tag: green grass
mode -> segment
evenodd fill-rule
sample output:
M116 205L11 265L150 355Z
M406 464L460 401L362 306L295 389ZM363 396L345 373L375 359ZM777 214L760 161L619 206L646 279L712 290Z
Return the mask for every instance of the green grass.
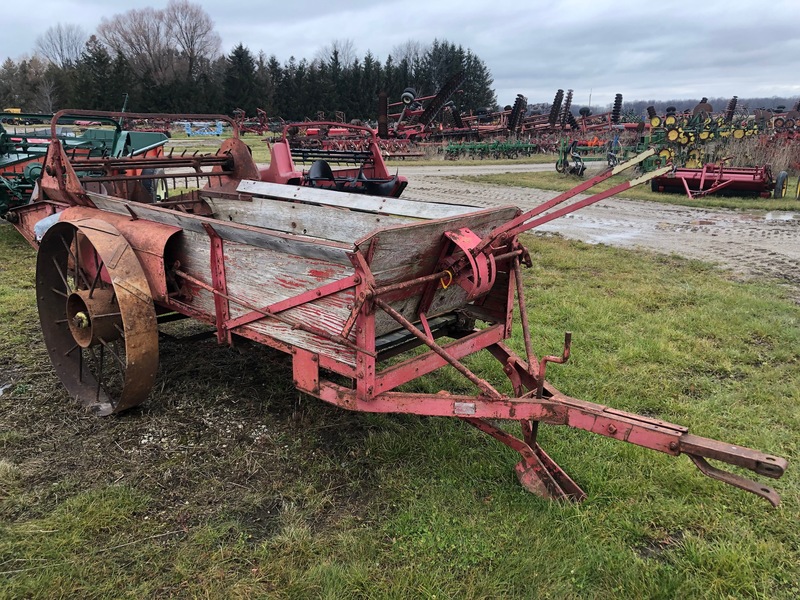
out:
M523 491L513 475L514 453L477 431L453 420L349 413L297 395L291 388L291 369L284 356L261 347L226 350L211 343L184 345L162 340L162 372L148 404L118 417L96 420L73 406L54 376L41 341L33 291L35 254L8 225L0 226L0 385L11 384L0 397L0 598L140 598L145 597L290 598L798 598L800 592L800 486L797 465L800 434L800 309L772 282L734 283L704 263L576 243L553 237L526 237L534 262L525 279L536 350L558 354L565 330L573 330L573 353L568 364L547 369L552 382L569 395L685 424L693 433L769 451L790 458L788 475L774 483L784 502L776 511L752 495L703 477L685 457L675 458L565 427L542 427L541 444L589 494L581 505L551 503ZM496 383L503 380L500 364L475 356L469 365ZM462 382L446 369L423 384L430 389L458 389ZM511 344L522 350L518 331Z
M620 193L617 197L704 208L723 208L747 210L800 210L800 201L792 196L795 186L790 184L786 199L768 199L748 197L728 197L708 196L691 200L685 194L671 194L652 192L648 183ZM561 174L554 172L512 173L462 176L464 180L497 185L527 187L557 191L566 191L577 185L583 180L573 176ZM627 175L622 174L611 178L594 187L590 191L596 193L610 188L626 180ZM585 177L590 177L594 173L590 172Z

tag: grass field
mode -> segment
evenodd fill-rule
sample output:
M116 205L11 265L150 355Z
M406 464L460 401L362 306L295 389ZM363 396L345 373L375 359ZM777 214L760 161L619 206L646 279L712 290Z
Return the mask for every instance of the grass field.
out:
M565 329L573 331L573 354L568 364L547 370L554 384L567 394L687 425L695 433L789 457L788 475L773 484L784 498L778 510L753 496L703 477L685 457L673 458L576 430L543 426L541 444L587 491L588 499L579 505L552 503L522 491L513 474L514 454L484 435L454 420L349 413L298 395L291 386L291 368L284 356L262 347L220 348L211 342L185 344L165 338L161 344L161 372L151 399L142 407L104 420L84 414L72 404L54 375L41 339L33 294L35 254L7 223L0 231L0 598L197 598L797 598L800 594L800 409L800 310L771 282L735 283L704 263L570 242L554 237L526 237L535 265L524 273L536 347L558 353ZM445 370L427 381L431 389L458 389L462 382ZM470 364L482 375L502 382L500 367L477 356Z

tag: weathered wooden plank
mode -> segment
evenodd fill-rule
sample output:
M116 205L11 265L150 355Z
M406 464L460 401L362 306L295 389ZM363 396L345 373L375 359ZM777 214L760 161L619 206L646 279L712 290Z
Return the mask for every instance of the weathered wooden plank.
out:
M253 305L262 307L353 274L353 268L319 261L305 260L275 251L226 241L224 247L227 287L229 296L244 300ZM355 299L353 288L283 312L282 315L295 321L312 325L333 334L340 334ZM345 363L355 366L355 353L346 347L270 318L265 318L242 327L276 338L288 344L335 357ZM210 243L207 236L185 230L177 242L176 251L184 270L201 280L210 283ZM212 293L200 288L189 303L192 307L208 314L214 314L215 307ZM230 306L231 318L236 318L252 311L231 301Z
M114 197L91 192L87 192L97 208L118 214L130 215L128 207L140 218L179 227L187 231L192 231L205 234L202 224L207 223L212 226L223 240L236 242L305 258L321 260L344 265L351 265L346 253L352 250L352 244L346 244L313 238L305 238L275 231L178 212L153 205L127 202Z
M483 210L477 213L432 221L390 228L376 232L367 237L356 242L357 248L365 250L374 239L373 256L370 265L378 283L383 285L431 273L438 259L444 233L466 227L482 237L498 226L508 221L518 213L517 207L501 207Z
M468 206L422 202L385 197L381 197L300 186L291 186L260 181L242 180L236 191L279 200L301 202L330 206L337 206L354 210L425 219L439 219L476 212L483 209Z
M207 197L206 201L212 209L215 218L222 220L299 235L308 236L352 244L354 240L367 235L381 228L415 222L412 218L347 210L338 207L320 206L256 197L249 201L244 202L236 200Z
M386 285L433 273L438 259L445 232L467 227L482 237L498 226L513 218L519 210L514 207L503 207L462 216L383 230L357 242L357 247L365 249L373 239L375 243L371 266L377 285ZM466 305L466 291L454 283L445 290L439 287L435 293L427 313L429 317L445 314ZM403 316L414 323L418 318L416 311L424 288L420 287L406 294L398 294L388 297L387 302ZM376 335L381 335L397 328L397 323L382 311L376 310Z

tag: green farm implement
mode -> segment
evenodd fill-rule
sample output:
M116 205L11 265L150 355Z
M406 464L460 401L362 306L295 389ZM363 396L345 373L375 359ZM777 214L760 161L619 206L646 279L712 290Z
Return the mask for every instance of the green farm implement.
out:
M51 122L52 115L0 112L0 217L6 214L9 209L28 203L41 174L45 155L53 137L51 128L37 125ZM63 116L54 127L55 139L59 140L70 160L90 161L94 159L114 158L136 156L144 158L160 155L168 138L162 133L123 130L118 120L102 117L77 117ZM93 171L89 170L80 175L90 177Z

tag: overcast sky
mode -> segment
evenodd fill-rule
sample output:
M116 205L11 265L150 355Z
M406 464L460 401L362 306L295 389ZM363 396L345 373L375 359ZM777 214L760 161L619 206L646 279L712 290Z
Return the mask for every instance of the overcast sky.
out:
M204 0L200 3L216 24L226 54L240 41L254 53L276 54L281 64L290 57L313 59L319 49L335 40L351 40L360 59L369 50L383 62L396 45L412 40L427 44L438 37L470 49L485 62L492 74L499 104L511 104L519 92L533 102L551 102L557 89L575 89L574 107L591 102L598 105L611 103L616 92L627 100L713 97L800 96L800 0L706 0L695 3L646 0L536 0L496 3L489 0L405 0L394 2L375 0L349 0L239 1ZM102 18L147 6L163 9L167 0L65 0L59 1L39 0L27 10L5 11L0 42L0 60L32 54L36 38L56 23L79 25L92 34Z

